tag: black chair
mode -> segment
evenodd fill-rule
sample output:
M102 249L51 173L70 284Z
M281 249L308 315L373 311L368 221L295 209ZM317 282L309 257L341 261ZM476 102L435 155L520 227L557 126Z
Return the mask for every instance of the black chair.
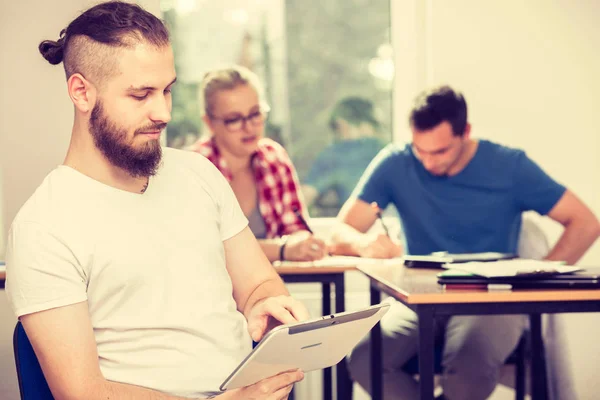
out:
M515 400L525 400L525 387L526 377L525 364L527 340L525 333L521 338L517 347L504 363L507 364L515 364ZM413 375L417 375L419 372L419 360L417 354L406 363L402 369L407 373ZM436 375L442 373L442 366L443 348L439 346L435 348L434 355L434 372Z
M16 367L20 392L21 400L54 400L53 396L49 388L37 358L23 327L19 321L15 328L13 338L13 343Z

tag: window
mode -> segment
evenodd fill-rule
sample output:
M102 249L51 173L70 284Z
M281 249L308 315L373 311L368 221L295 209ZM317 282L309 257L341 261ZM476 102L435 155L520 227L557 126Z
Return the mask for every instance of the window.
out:
M296 167L312 216L334 216L351 192L368 163L383 146L392 140L392 83L394 72L393 56L390 41L390 0L223 0L219 1L197 0L161 0L161 8L171 31L179 82L173 92L173 118L167 131L167 146L185 148L207 132L201 121L199 105L199 83L207 70L228 63L242 64L256 72L265 86L267 101L271 107L265 135L281 143L288 151Z

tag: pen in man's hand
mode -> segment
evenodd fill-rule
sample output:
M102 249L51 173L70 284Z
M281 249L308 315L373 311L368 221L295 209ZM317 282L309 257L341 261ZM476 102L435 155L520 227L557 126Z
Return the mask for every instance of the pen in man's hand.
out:
M382 226L387 236L390 237L389 231L382 217L381 209L378 206L377 202L373 202L372 201L371 206L376 213L378 219L379 219Z
M304 226L307 231L312 234L314 234L312 230L305 219L304 218L298 207L294 207L293 210L295 214L300 221Z

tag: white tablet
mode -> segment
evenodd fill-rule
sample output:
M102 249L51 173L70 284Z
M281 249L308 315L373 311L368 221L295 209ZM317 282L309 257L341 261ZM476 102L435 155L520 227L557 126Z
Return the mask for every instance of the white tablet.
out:
M220 390L235 389L253 384L261 380L278 374L285 371L300 369L305 372L330 367L340 362L353 348L375 325L388 310L390 304L384 303L361 310L330 315L295 324L278 326L269 332L221 385Z

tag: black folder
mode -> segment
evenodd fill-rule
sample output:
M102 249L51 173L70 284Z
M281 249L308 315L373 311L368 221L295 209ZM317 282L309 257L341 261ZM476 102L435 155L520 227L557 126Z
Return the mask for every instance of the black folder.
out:
M571 273L554 275L550 274L503 277L487 278L458 271L452 270L445 271L438 274L438 283L450 287L453 285L464 287L468 287L472 285L474 287L490 285L510 285L514 289L554 288L561 289L561 288L600 289L600 268L588 268L583 270Z

